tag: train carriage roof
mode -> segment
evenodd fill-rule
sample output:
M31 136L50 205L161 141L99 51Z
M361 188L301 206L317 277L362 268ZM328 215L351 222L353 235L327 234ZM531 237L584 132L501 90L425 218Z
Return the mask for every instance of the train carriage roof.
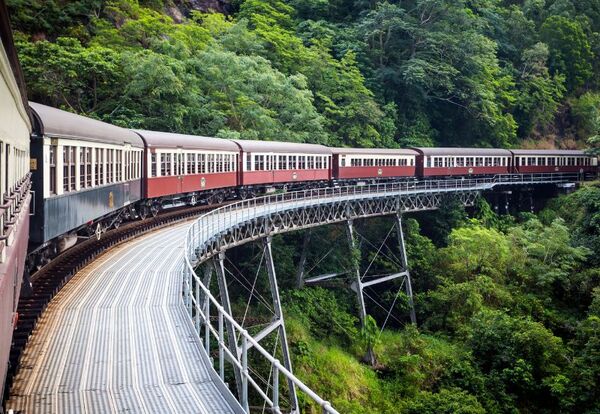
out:
M192 150L234 151L238 152L239 150L236 144L227 139L173 133L142 130L136 130L136 132L142 136L149 148L163 148L174 149L178 148Z
M410 149L400 149L378 148L332 148L333 154L372 155L385 155L389 156L400 155L405 155L414 156L419 155L417 151Z
M30 102L30 106L34 115L35 123L34 131L39 135L43 136L86 141L120 145L129 144L134 147L144 148L143 142L139 136L130 130L90 118L79 115L41 104Z
M552 156L581 156L586 155L584 151L580 150L571 150L549 149L516 149L511 151L514 155L518 155L522 156L527 155Z
M413 149L426 156L511 156L511 152L505 149L487 148L466 148L444 147L415 147Z
M296 143L288 142L251 140L230 140L234 142L245 152L273 153L300 154L312 154L331 155L332 153L331 148L317 144Z

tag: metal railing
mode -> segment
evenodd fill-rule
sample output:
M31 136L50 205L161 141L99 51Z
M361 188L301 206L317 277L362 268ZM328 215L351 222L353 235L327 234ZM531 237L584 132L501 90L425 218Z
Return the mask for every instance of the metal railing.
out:
M28 202L28 197L31 187L31 173L28 173L17 181L2 197L2 203L0 206L0 249L2 249L6 243L16 223L18 215L19 215L25 202Z
M374 197L397 197L403 194L424 193L444 193L466 191L480 191L487 190L499 185L518 185L560 183L581 181L581 176L577 174L507 174L486 178L407 181L356 186L329 187L274 194L240 201L214 210L198 218L188 229L185 242L183 273L183 287L184 303L199 335L204 328L204 348L209 354L212 336L217 342L219 358L218 365L220 378L224 380L224 367L226 359L240 370L242 377L242 385L241 406L247 409L248 403L248 385L252 386L274 412L279 413L279 374L281 374L322 408L324 413L338 413L335 409L288 370L266 350L240 325L229 315L196 274L195 268L209 257L205 250L210 241L232 228L260 217L287 210L292 210L319 204L336 202L345 199L356 199ZM272 395L270 396L262 390L249 373L247 353L249 346L253 347L272 365L273 373ZM236 334L241 340L241 355L233 355L224 339L225 333L224 326L226 321L233 326ZM211 323L211 312L216 308L218 324L215 328Z

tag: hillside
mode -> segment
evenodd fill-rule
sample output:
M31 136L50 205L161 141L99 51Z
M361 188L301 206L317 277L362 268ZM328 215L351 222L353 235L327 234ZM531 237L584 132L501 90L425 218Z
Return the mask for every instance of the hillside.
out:
M227 137L258 138L358 146L457 145L500 146L581 147L600 130L600 3L596 0L501 1L497 0L415 0L396 2L353 0L74 0L9 0L20 55L28 84L31 99L126 126Z

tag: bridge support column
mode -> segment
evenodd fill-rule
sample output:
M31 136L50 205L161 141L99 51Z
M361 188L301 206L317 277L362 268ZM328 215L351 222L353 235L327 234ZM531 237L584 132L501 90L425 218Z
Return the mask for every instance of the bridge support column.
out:
M355 280L352 284L352 288L356 291L359 309L359 314L362 328L365 329L367 316L363 292L363 285L360 272L360 257L356 257L357 253L357 249L354 237L353 221L349 219L346 223L346 233L350 250L352 265L355 276ZM365 358L371 365L375 365L375 356L372 347L369 345Z
M299 263L297 271L296 284L296 288L303 288L305 281L304 279L305 275L305 269L307 254L311 236L311 230L309 229L305 231L303 241L302 249Z
M396 215L396 222L399 245L400 254L401 256L402 272L405 273L405 281L406 293L408 297L410 309L410 315L411 323L415 325L417 324L415 311L414 304L412 286L412 282L409 269L404 237L402 226L402 216L400 211Z
M281 347L283 359L283 364L288 371L292 372L291 356L288 346L287 337L282 309L273 257L272 255L271 236L268 236L263 239L263 246L266 263L266 267L269 278L269 281L275 315L275 319L270 326L278 326ZM292 413L298 413L298 401L294 382L288 379L289 396ZM274 378L273 382L275 385L276 381Z
M224 263L225 257L225 251L220 251L217 257L213 258L213 264L216 271L220 297L224 312L232 316L230 299L229 297ZM225 319L224 322L227 332L228 348L232 355L236 356L239 362L241 362L241 356L238 348L237 339L234 326L229 320ZM239 398L242 402L244 391L242 381L242 374L239 368L236 364L232 364ZM248 411L248 407L243 407L247 413ZM206 273L204 278L207 278Z

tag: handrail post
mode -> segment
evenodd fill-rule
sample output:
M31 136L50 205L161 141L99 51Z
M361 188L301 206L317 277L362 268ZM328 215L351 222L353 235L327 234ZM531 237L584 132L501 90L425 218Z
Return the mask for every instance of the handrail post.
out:
M242 356L241 360L242 370L242 398L241 404L246 413L249 413L248 398L248 361L247 356L248 346L247 337L248 333L245 330L241 332L242 340Z
M220 306L218 309L218 319L219 341L219 373L220 377L224 382L224 345L225 347L224 340L224 331L223 308Z
M210 300L206 300L205 303L204 317L205 333L205 350L208 355L210 355Z
M272 398L273 406L273 412L275 413L279 413L279 371L278 367L279 361L276 359L273 364L273 394Z

